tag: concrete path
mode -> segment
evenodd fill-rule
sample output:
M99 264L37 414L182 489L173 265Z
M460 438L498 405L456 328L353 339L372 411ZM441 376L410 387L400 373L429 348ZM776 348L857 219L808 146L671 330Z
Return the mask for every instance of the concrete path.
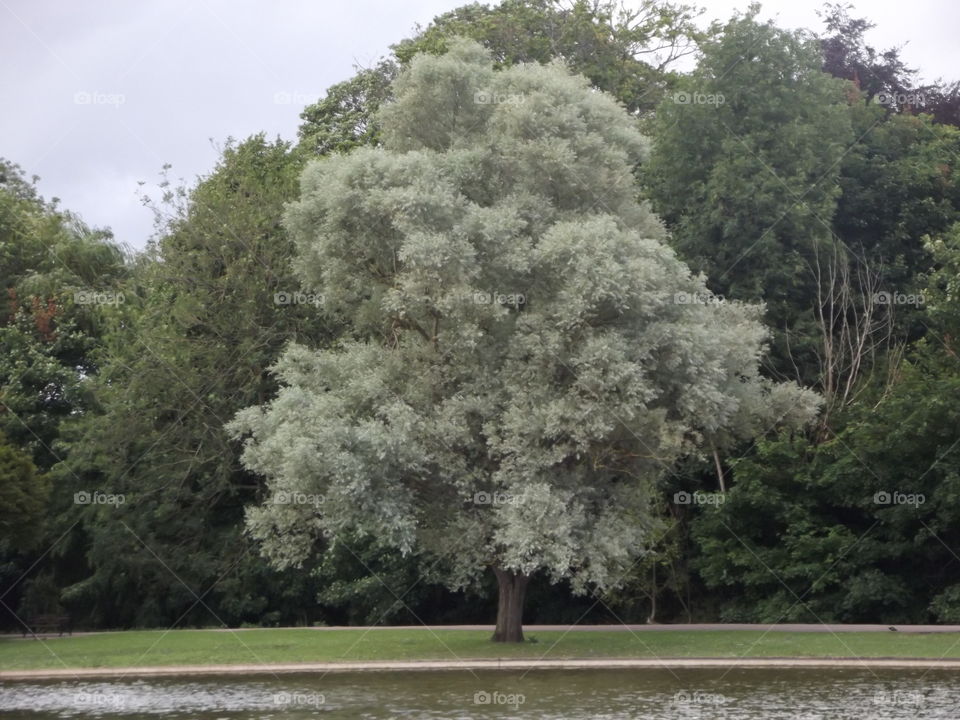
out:
M524 633L529 634L541 631L614 631L637 632L678 631L722 631L727 630L836 633L845 632L892 632L891 627L901 632L916 633L960 633L960 625L898 625L894 626L878 624L763 624L712 623L708 624L620 624L598 625L523 625ZM415 630L472 630L493 632L494 625L441 625L421 626L378 626L361 628L344 626L311 628L318 631L359 629L368 630L388 630L392 629Z
M548 631L619 631L632 633L670 631L726 631L797 632L842 633L847 632L892 632L891 628L895 627L896 631L908 633L960 633L960 625L898 625L894 626L879 624L757 624L732 623L711 623L707 624L640 624L568 625L557 624L545 625L523 625L526 634ZM463 630L493 632L494 625L451 625L379 626L336 626L268 628L201 628L205 630L236 633L272 629L325 631L342 630L357 631L400 630L440 631L447 630ZM121 631L105 631L75 632L74 636L98 635ZM44 639L58 637L58 633L41 633L36 636ZM20 633L12 633L7 637L20 637Z
M222 665L167 666L124 668L51 669L7 671L0 672L0 681L59 679L90 679L173 676L268 675L299 673L334 673L380 671L471 671L605 669L671 670L677 669L732 668L842 668L939 669L960 670L960 659L940 660L936 659L852 658L681 658L647 659L572 659L554 660L522 659L447 661L399 661Z

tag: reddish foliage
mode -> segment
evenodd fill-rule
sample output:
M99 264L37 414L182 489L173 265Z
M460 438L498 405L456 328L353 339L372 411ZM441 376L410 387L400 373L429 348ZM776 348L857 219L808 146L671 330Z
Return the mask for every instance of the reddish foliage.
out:
M47 299L45 308L42 297L34 296L31 303L32 307L32 314L36 328L43 339L48 342L53 340L55 336L55 332L53 328L53 321L57 313L57 308L56 301L52 298Z

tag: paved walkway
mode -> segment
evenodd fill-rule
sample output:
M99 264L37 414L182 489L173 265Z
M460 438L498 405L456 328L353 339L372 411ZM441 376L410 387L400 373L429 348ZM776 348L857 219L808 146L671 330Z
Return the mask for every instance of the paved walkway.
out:
M625 669L668 670L688 668L891 668L943 669L960 670L960 660L870 658L866 659L850 658L669 658L665 659L592 659L536 660L507 659L501 660L355 662L270 664L169 666L122 668L53 669L9 671L0 671L0 681L55 679L89 679L131 677L289 674L294 673L331 673L377 671L470 671L574 669Z
M732 630L835 633L846 632L892 632L891 627L901 632L920 633L960 633L960 625L900 625L894 626L878 624L761 624L712 623L708 624L622 624L596 625L523 625L524 633L528 634L540 631L615 631L638 632L677 631L713 631ZM494 625L441 625L421 626L377 626L365 628L347 627L316 627L312 630L347 630L351 629L378 630L400 629L409 630L473 630L494 632Z
M833 633L856 632L891 632L893 627L897 631L909 633L960 633L960 625L898 625L894 626L878 624L757 624L732 623L710 623L706 624L641 624L569 625L556 624L548 625L523 625L524 632L528 634L547 631L611 631L634 632L687 631L713 631L736 630L740 631ZM326 631L338 630L363 631L392 630L420 630L424 631L463 630L493 632L494 625L451 625L379 626L335 626L268 628L273 629ZM206 630L226 632L254 632L265 628L202 628ZM107 634L105 633L127 631L104 631L74 632L76 636ZM58 637L57 633L40 633L39 638ZM9 635L19 637L18 632Z

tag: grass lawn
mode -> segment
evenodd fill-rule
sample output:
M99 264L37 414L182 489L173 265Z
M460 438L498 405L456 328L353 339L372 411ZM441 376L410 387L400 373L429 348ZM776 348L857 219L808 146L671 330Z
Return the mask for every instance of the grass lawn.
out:
M0 638L0 670L95 667L312 662L355 660L450 660L480 658L498 658L713 657L843 657L960 658L960 633L924 634L867 632L842 634L745 631L663 631L635 634L628 631L548 631L527 633L528 642L521 645L493 644L487 631L406 629L350 630L256 629L232 631L198 630L109 632L41 640L8 636Z

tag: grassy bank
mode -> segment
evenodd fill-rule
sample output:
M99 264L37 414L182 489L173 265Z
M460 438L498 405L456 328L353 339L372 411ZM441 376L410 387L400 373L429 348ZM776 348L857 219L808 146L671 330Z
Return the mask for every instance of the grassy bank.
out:
M533 641L518 645L491 644L488 632L468 630L382 629L369 632L358 630L258 629L234 631L198 630L114 632L38 640L15 637L0 637L0 670L262 663L322 662L377 660L447 660L489 658L542 658L763 657L845 657L960 658L960 633L929 634L853 632L844 634L744 631L670 631L636 634L626 631L544 631L527 635Z

